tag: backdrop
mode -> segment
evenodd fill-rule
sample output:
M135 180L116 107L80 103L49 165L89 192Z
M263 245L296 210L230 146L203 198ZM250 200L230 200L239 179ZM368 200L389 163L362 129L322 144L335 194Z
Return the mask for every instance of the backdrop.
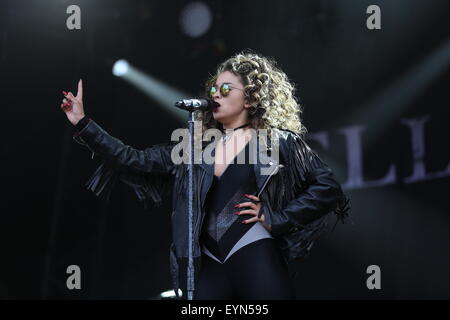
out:
M170 242L170 199L160 208L146 212L127 186L116 185L109 206L83 187L100 162L97 158L91 159L89 151L71 140L74 129L60 109L62 90L75 92L78 79L83 78L85 113L114 136L139 149L169 141L171 131L186 124L171 112L173 107L125 78L112 75L114 62L124 59L149 79L159 82L171 90L193 97L202 92L203 83L218 64L241 50L248 48L275 59L297 88L296 95L304 108L303 119L308 131L308 142L329 165L351 199L353 225L340 225L317 242L309 258L298 266L297 295L299 299L450 299L449 215L450 159L449 127L450 43L449 31L450 5L447 1L396 0L208 1L104 1L46 1L3 0L0 4L0 71L2 191L0 234L0 299L150 299L171 288L168 251ZM81 271L81 290L68 290L66 283L69 265L78 265ZM373 273L370 266L377 266L380 288L370 289L367 284ZM171 102L172 92L164 97Z

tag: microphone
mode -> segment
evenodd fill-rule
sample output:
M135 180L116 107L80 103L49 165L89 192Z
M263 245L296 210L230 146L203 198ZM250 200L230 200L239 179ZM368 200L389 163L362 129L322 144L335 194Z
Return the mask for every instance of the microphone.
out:
M220 105L214 101L210 99L184 99L176 102L175 105L176 107L189 111L194 111L201 110L203 111L212 109Z

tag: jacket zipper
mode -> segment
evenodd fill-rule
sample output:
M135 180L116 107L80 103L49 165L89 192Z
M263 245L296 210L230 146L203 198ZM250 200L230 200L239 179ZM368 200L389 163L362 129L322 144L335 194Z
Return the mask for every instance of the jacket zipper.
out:
M275 167L275 168L271 173L266 179L263 184L260 190L257 195L258 199L259 198L267 185L271 177L273 176L275 171L277 171L277 169L284 167L282 164L280 164Z
M267 184L268 184L269 179L274 175L275 170L273 170L273 171L266 180L263 185L261 189L258 194L258 198L259 198ZM302 225L294 225L289 231L289 233L295 232L299 230L301 226ZM280 164L279 163L278 168L281 168L285 166L281 164Z

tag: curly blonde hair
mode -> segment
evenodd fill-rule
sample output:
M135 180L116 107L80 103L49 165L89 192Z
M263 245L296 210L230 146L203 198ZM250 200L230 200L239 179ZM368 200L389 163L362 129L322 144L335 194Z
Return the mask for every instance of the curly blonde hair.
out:
M230 71L241 79L244 86L244 93L246 102L252 104L249 115L252 128L259 129L267 129L274 128L291 130L301 135L307 134L307 130L301 121L302 108L298 102L294 94L296 89L294 84L290 82L286 74L278 68L276 61L271 58L265 57L255 53L248 49L235 55L218 65L216 73L210 76L205 83L205 96L208 97L208 91L210 87L214 85L219 75L226 71ZM212 111L208 111L198 113L197 120L202 120L204 130L211 128L223 129L221 125L213 118Z

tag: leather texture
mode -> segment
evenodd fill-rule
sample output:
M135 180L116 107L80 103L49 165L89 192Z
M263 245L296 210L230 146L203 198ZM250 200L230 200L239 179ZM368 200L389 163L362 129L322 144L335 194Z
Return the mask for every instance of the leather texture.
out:
M271 159L272 141L258 150L254 167L257 187L259 191L262 206L260 214L264 214L266 223L272 225L271 234L275 239L287 262L304 258L308 255L314 243L326 230L328 217L334 213L339 221L343 223L352 222L349 216L350 200L336 180L331 170L308 145L300 135L288 130L271 128L279 144L279 159ZM131 187L146 209L150 209L161 204L163 194L172 192L172 210L171 219L173 239L170 255L171 268L174 290L178 294L178 265L180 260L188 257L188 229L187 164L174 164L171 159L171 153L177 142L157 144L143 150L139 150L127 145L109 134L93 120L84 118L73 137L79 143L85 146L102 161L98 168L87 182L86 187L98 196L103 195L108 202L112 188L118 180ZM207 192L211 186L214 172L214 164L201 163L194 165L194 247L193 254L197 268L200 264L201 248L199 242L199 235L205 213L203 208ZM271 174L261 174L261 169L272 169ZM203 148L209 144L204 142Z

